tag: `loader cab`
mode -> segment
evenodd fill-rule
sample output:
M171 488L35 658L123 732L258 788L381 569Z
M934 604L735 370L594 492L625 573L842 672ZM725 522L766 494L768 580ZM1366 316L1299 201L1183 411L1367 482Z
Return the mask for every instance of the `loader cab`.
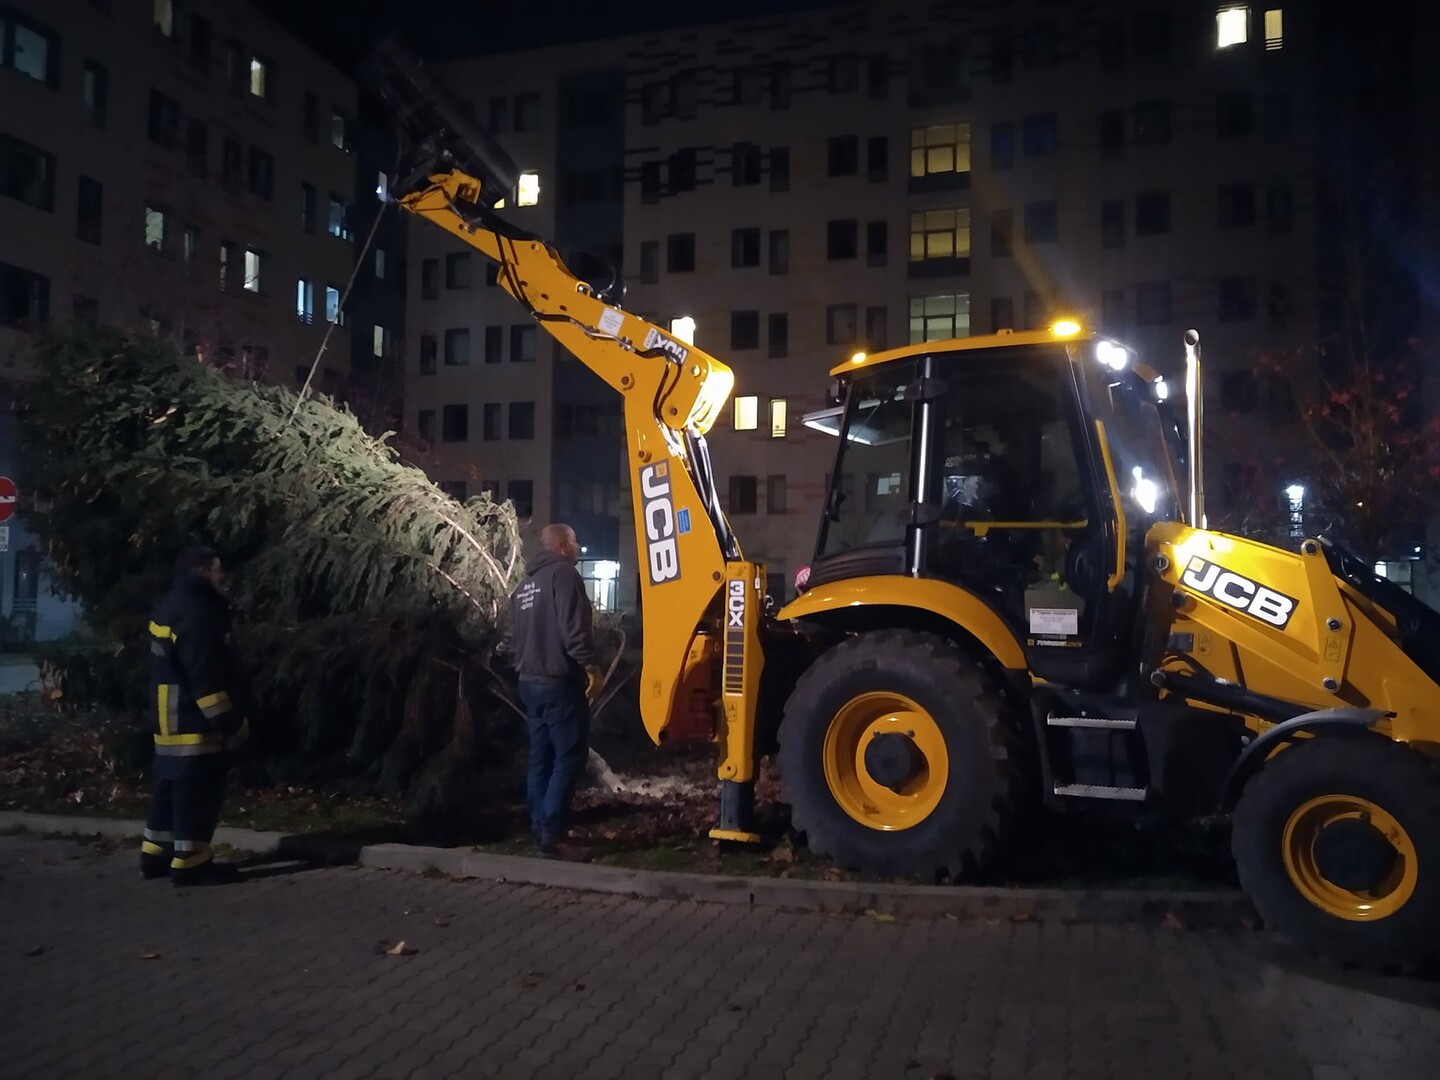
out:
M1162 389L1124 346L1103 337L1034 332L930 343L856 360L842 376L843 403L806 423L839 437L809 585L856 577L894 574L953 583L985 602L1012 628L1035 676L1061 685L1097 689L1111 686L1133 664L1145 534L1154 521L1180 519L1181 501L1176 478L1184 472L1181 430L1167 415Z

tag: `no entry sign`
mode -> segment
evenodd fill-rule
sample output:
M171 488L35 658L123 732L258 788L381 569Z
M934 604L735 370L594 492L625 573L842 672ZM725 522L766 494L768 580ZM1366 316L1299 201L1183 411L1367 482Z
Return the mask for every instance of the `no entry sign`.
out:
M15 483L8 477L0 476L0 522L6 521L12 517L16 509L18 494Z

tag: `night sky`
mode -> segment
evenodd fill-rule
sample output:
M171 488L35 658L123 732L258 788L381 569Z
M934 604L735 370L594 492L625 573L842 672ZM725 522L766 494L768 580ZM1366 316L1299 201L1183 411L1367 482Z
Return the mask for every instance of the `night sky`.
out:
M580 41L829 6L837 0L730 0L722 5L691 5L653 0L622 0L577 7L564 4L537 6L520 0L504 3L476 0L253 0L258 7L352 75L373 41L397 28L426 59L443 59Z

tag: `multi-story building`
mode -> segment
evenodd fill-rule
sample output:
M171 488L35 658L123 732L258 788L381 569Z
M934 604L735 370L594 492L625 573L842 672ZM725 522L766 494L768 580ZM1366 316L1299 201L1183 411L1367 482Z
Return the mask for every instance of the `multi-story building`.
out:
M539 201L510 210L516 223L569 247L622 248L630 308L663 323L693 318L694 343L732 365L738 377L732 413L710 437L720 488L747 556L768 562L776 595L811 555L835 445L801 418L826 406L827 370L856 351L1080 319L1130 341L1164 374L1182 375L1184 330L1198 328L1207 367L1211 523L1254 493L1245 457L1287 407L1287 388L1254 377L1256 355L1315 343L1322 327L1328 227L1316 204L1327 165L1319 44L1347 31L1310 4L1035 0L1003 6L954 0L918 5L863 3L446 64L439 69L524 167L538 175ZM619 562L622 604L637 578L617 402L571 375L579 366L535 339L536 328L443 231L415 222L410 237L422 272L411 282L407 422L436 444L441 480L487 484L535 519L574 519L592 539L590 557Z
M354 122L357 94L354 82L245 3L228 0L63 0L10 0L0 6L0 320L0 374L23 379L27 343L40 325L74 321L150 327L253 377L304 379L355 262L352 209L357 197ZM10 522L7 551L0 553L0 612L24 617L41 639L62 632L75 610L49 599L40 557L24 527L22 516ZM350 330L338 327L317 380L321 390L340 385L350 360ZM0 473L13 471L13 440L0 430Z

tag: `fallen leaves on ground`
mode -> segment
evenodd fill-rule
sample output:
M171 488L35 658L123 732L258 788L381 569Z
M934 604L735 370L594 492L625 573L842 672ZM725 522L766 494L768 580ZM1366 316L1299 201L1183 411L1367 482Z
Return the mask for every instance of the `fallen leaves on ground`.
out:
M385 950L387 955L394 956L399 956L414 955L417 950L408 947L406 942L402 940L397 942L391 947Z
M161 954L158 952L151 949L142 949L138 954L138 958L146 960L151 960L160 958Z

